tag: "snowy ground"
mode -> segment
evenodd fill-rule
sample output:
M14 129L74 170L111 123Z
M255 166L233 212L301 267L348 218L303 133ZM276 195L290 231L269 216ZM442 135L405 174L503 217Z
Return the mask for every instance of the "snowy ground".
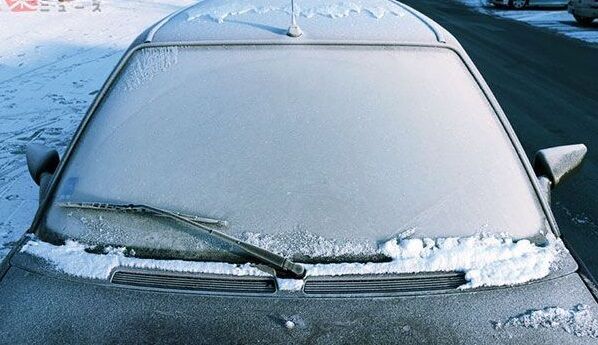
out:
M84 2L77 0L66 4L65 12L60 12L56 2L48 0L50 11L11 12L4 1L0 1L0 104L0 261L9 252L12 243L17 240L29 226L37 206L37 188L29 177L24 158L24 149L30 142L39 142L58 149L62 153L94 96L130 42L149 25L179 8L192 2L191 0L100 0L100 12L94 12L90 0ZM83 9L76 9L76 5L84 5Z
M473 8L482 13L510 19L525 22L531 25L548 29L570 37L592 43L598 43L598 21L594 21L593 26L587 28L581 27L576 23L572 15L567 12L566 9L533 9L518 11L519 10L501 9L497 8L489 4L487 0L456 0L462 3Z

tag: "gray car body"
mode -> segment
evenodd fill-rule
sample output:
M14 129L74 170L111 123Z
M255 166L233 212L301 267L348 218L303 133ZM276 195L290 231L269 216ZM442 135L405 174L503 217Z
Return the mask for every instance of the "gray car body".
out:
M587 305L594 314L598 314L598 305L591 291L592 279L572 255L566 254L550 275L542 279L518 286L433 292L313 296L304 293L278 291L269 295L195 292L166 289L140 288L113 284L109 281L82 279L60 273L39 258L20 252L20 247L30 239L26 235L0 266L0 343L12 344L149 343L323 343L477 344L482 343L520 344L541 344L562 343L595 344L595 338L578 337L559 328L496 327L496 325L529 311L553 307L571 308L580 304ZM288 20L270 16L259 16L261 21L233 21L222 24L208 21L192 26L186 20L186 11L180 11L153 26L136 39L103 87L81 124L56 173L49 190L51 196L66 162L106 92L133 52L146 46L252 44L303 45L322 44L435 46L454 50L468 67L495 110L522 162L540 200L552 231L558 235L558 229L547 202L543 196L530 164L504 114L482 77L455 38L435 23L408 7L398 4L408 13L399 24L381 25L375 32L353 24L329 31L316 20L298 20L306 35L298 40L285 36ZM48 196L41 204L30 230L36 231L48 207Z

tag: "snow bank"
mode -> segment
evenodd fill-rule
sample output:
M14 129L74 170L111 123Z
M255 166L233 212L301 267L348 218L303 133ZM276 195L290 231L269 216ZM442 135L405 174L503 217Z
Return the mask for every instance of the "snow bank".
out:
M460 287L464 289L485 286L497 286L518 284L544 277L550 273L551 265L555 263L561 251L566 251L561 241L549 236L547 245L543 246L536 245L527 240L514 241L510 238L486 235L460 238L414 239L391 240L380 246L380 252L393 259L389 262L377 263L349 263L305 265L308 276L334 276L354 274L380 274L455 271L464 272L467 283ZM57 246L32 238L20 251L45 259L61 272L80 277L96 279L108 279L114 268L121 267L153 269L183 272L239 275L256 275L263 276L267 274L249 264L239 265L225 263L143 259L127 257L123 248L109 250L104 254L87 253L85 245L69 240L64 246ZM278 279L280 290L300 290L304 284L302 280Z
M594 338L598 338L598 321L594 316L591 310L587 305L580 304L569 310L557 307L552 307L539 310L532 310L513 318L509 319L505 324L497 323L495 329L501 329L512 326L516 327L535 328L543 327L546 328L561 329L567 332L581 337L588 336Z
M340 18L365 13L377 19L383 18L386 15L403 16L405 13L395 4L389 1L381 0L372 0L368 1L360 0L341 1L336 3L331 3L327 1L317 0L302 0L295 2L295 15L307 18L311 18L315 16L321 16L331 18ZM188 14L188 20L204 19L211 20L221 23L228 17L251 13L265 14L271 12L282 12L291 15L291 1L255 0L236 0L232 1L212 0L206 0L199 5L192 8Z

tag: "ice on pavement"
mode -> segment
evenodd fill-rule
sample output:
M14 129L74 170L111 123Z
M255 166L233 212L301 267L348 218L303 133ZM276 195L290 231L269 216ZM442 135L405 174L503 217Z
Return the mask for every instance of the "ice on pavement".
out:
M365 13L377 19L384 17L385 15L404 16L404 11L399 7L390 1L384 0L356 0L344 1L331 4L329 1L315 0L303 0L295 2L295 14L302 17L309 18L316 16L321 16L331 18L340 18ZM256 13L263 14L271 12L280 12L291 14L291 2L287 0L235 0L231 1L213 0L205 0L199 5L194 7L189 11L188 20L205 19L212 20L221 23L225 21L228 17L241 15L249 13Z
M496 323L494 327L498 330L502 330L507 327L544 328L560 329L580 337L585 337L598 338L598 320L593 314L589 306L580 304L570 309L565 309L558 307L551 307L539 310L531 310L518 316L511 318L505 323Z
M509 237L494 235L479 235L469 237L455 238L390 240L380 245L380 252L391 258L390 262L374 263L305 264L308 276L332 276L356 274L379 274L454 271L464 272L467 283L460 288L470 288L490 286L515 285L547 276L562 251L566 250L559 239L549 236L547 244L542 246L534 244L528 240L515 241ZM107 279L114 268L121 267L143 268L185 272L243 275L264 275L265 273L248 264L240 265L225 263L197 262L174 260L155 260L135 258L125 255L125 249L112 249L103 254L96 254L85 251L87 247L83 244L68 240L65 245L57 246L32 237L20 251L45 259L59 271L75 276L94 279ZM282 290L296 290L302 288L303 280L279 280Z

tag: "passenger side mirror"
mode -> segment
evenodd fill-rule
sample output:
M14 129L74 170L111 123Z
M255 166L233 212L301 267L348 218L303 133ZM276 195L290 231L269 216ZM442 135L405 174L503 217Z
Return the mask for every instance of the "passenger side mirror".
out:
M582 144L575 144L544 149L537 152L534 159L534 170L544 191L547 195L549 200L550 189L558 185L562 178L571 172L580 165L587 152L587 147Z
M40 202L43 200L52 177L60 161L60 159L57 151L38 144L32 144L27 147L26 153L27 167L32 178L40 187Z

